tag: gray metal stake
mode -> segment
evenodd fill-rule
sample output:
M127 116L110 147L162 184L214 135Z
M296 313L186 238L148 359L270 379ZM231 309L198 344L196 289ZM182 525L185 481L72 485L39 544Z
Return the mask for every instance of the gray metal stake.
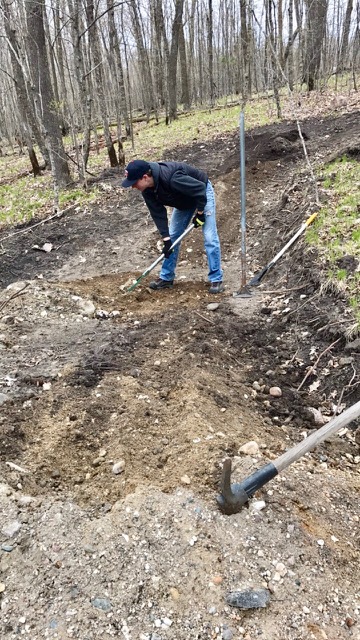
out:
M246 199L245 176L245 137L244 114L242 110L240 116L240 183L241 205L241 285L241 289L232 295L235 297L251 297L252 293L250 289L246 285Z

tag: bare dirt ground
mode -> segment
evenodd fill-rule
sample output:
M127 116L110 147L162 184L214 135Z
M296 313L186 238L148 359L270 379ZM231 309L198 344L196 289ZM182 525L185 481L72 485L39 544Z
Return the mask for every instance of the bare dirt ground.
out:
M281 639L360 639L359 505L360 455L354 423L301 459L268 485L238 514L226 517L217 510L216 499L223 460L230 455L235 461L234 480L240 480L278 456L320 426L315 420L332 417L339 404L346 408L359 400L360 340L350 332L354 322L340 295L324 290L324 269L302 240L271 271L250 299L233 297L241 285L238 133L225 136L219 132L217 139L167 153L165 159L180 159L206 168L215 186L226 289L219 297L209 296L200 231L194 230L183 244L176 285L173 290L154 293L143 284L129 294L125 288L156 258L158 236L139 195L119 187L121 177L106 171L102 177L104 199L91 209L72 211L32 229L4 229L1 234L0 365L0 574L1 638L75 638L81 640L118 637L134 640ZM288 122L247 132L247 261L249 277L267 263L314 209L314 192L294 123ZM309 155L315 166L347 151L360 158L359 111L302 123ZM230 591L267 588L270 599L265 609L240 610L226 601ZM239 450L251 440L258 444L249 456ZM268 394L273 386L282 388L281 398ZM38 250L50 242L52 251ZM319 182L322 200L327 195Z

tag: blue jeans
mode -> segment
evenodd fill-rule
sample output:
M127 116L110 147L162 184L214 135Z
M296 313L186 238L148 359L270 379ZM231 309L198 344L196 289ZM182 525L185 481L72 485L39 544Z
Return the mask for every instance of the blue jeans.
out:
M217 282L222 281L223 276L223 272L221 268L221 252L219 239L216 224L216 204L214 190L209 180L206 189L207 202L204 210L205 216L205 223L202 227L204 246L207 256L209 270L208 277L210 282ZM195 209L187 210L181 210L174 208L171 219L169 230L172 242L174 242L185 230L191 221L195 213ZM169 258L163 260L160 274L160 278L164 280L171 281L175 279L175 273L176 265L179 253L180 244L174 248L173 252ZM195 233L199 233L199 229L195 229Z

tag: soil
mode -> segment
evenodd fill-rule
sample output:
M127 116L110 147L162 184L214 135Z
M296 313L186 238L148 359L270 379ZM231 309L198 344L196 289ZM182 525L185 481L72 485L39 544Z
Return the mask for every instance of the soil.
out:
M240 512L227 517L217 507L223 461L233 459L233 480L238 482L284 453L336 414L359 400L360 341L353 331L354 319L341 294L326 287L326 267L302 239L269 271L250 297L242 297L245 282L264 267L316 209L314 185L308 171L296 125L291 121L252 130L246 134L247 272L242 272L240 224L239 132L164 153L165 159L180 159L206 169L215 187L226 291L218 296L209 295L200 230L194 230L183 243L175 288L157 293L148 288L152 273L131 292L126 290L159 255L158 236L139 194L121 188L121 175L108 170L98 179L104 198L91 208L68 211L39 225L1 230L0 369L0 574L1 638L119 638L146 640L238 639L360 639L359 505L360 453L356 419L263 487ZM360 158L359 110L303 121L302 128L309 158L315 167L346 152ZM265 589L270 599L264 608L239 609L229 602L230 592ZM351 255L342 268L358 269ZM318 185L321 201L328 197L320 181ZM273 386L281 389L281 396L273 396Z

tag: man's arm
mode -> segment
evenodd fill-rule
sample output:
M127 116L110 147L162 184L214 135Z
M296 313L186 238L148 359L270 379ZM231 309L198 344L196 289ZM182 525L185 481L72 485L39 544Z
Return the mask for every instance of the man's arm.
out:
M153 193L149 191L144 191L142 194L151 216L162 238L170 238L169 232L168 219L166 207L157 201Z

